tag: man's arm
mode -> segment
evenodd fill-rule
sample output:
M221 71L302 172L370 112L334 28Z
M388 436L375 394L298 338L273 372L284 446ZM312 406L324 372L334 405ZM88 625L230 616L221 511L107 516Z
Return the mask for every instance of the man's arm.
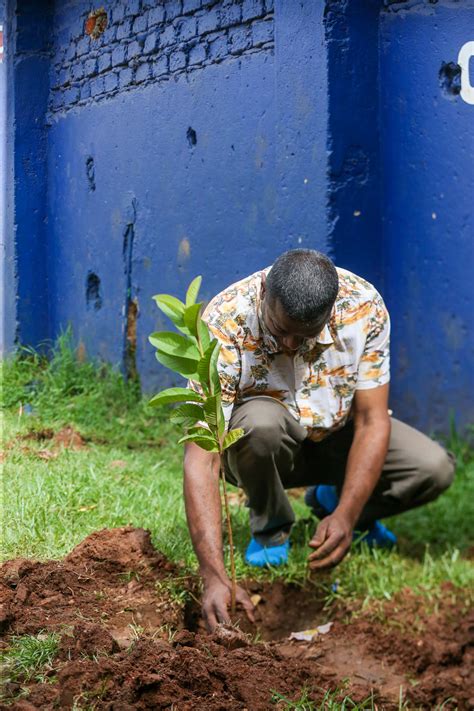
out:
M208 628L211 632L218 623L226 623L230 621L228 609L231 597L231 583L226 572L223 559L222 542L221 505L219 489L219 472L220 458L218 454L207 452L192 442L185 446L184 467L184 492L187 520L192 541L199 563L204 585L204 591L202 604L203 616ZM236 599L244 608L249 619L253 622L253 604L245 591L238 586Z
M344 484L339 503L334 513L323 519L309 545L317 550L309 556L310 569L324 569L338 564L350 548L354 527L380 476L387 453L390 434L390 419L388 413L388 384L376 388L357 391L354 398L353 410L354 426L354 438L350 450L347 464Z

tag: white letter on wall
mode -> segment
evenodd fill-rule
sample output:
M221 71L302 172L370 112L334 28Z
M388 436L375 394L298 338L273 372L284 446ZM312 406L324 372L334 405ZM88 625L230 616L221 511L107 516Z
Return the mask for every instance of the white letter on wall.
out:
M474 55L474 41L469 41L462 46L458 56L458 64L461 68L461 89L460 94L462 99L469 104L474 105L474 86L470 80L470 60Z

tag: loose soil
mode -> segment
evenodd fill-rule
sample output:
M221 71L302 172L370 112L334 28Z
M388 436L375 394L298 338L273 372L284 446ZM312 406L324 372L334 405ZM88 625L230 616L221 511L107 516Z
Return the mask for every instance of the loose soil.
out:
M64 560L40 562L22 559L6 562L0 570L0 629L4 635L2 645L7 648L11 636L58 631L61 635L58 654L43 683L7 682L0 708L21 710L84 709L119 711L146 709L253 711L287 708L275 694L297 700L305 688L313 702L320 702L328 690L361 701L372 695L379 709L398 709L400 686L411 708L432 709L443 703L445 709L469 709L474 707L474 614L447 583L440 599L430 603L407 590L396 599L363 611L354 607L325 610L313 587L304 589L292 585L246 582L246 587L257 603L257 628L241 619L241 631L225 628L210 636L200 625L198 583L152 547L148 531L127 527L96 532L79 544ZM319 634L309 642L289 641L289 633L314 628L330 620L335 621L328 634Z

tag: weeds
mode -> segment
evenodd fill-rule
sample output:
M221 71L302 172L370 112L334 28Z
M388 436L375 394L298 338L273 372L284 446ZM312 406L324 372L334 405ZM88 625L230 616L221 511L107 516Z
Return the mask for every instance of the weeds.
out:
M319 689L319 691L324 693L323 698L318 702L312 701L310 697L310 693L307 689L303 689L300 698L294 701L276 692L273 693L272 702L277 705L279 710L284 711L377 711L378 707L372 694L361 702L355 702L348 696L342 696L343 692L339 688L334 691ZM407 708L401 698L398 708L400 711Z
M165 593L170 598L173 603L180 607L184 607L189 600L194 597L190 589L193 578L189 575L175 575L156 581L156 589L159 594Z
M48 679L47 672L52 671L52 663L57 653L60 638L60 634L43 632L33 636L27 635L12 637L8 647L1 655L3 681L11 682L26 682L33 681L44 684Z
M141 396L138 384L134 382L125 382L119 370L99 361L79 361L70 330L67 330L49 350L48 357L39 354L28 348L21 349L15 358L2 361L3 407L10 411L15 410L20 420L20 426L32 430L49 425L56 429L67 424L77 426L85 438L109 445L118 444L122 447L151 446L159 447L160 443L157 430L162 438L170 429L167 416L153 412Z

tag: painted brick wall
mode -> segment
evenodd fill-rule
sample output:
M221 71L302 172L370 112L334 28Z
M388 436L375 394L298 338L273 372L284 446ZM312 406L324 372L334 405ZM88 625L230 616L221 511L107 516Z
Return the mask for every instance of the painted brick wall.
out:
M167 81L185 73L190 73L223 61L230 56L238 56L274 49L273 0L233 0L225 2L207 2L203 0L172 0L166 3L150 0L117 1L106 5L108 24L104 33L94 40L84 32L89 6L76 18L72 27L67 25L68 14L64 13L66 22L63 30L56 35L56 45L52 64L51 83L50 112L67 111L74 107L113 97L121 92L133 90L137 85Z
M127 372L137 370L147 390L167 381L171 374L157 364L148 340L148 333L166 326L152 300L153 293L166 292L181 295L195 274L204 275L203 298L207 299L228 284L272 262L283 250L305 244L327 251L325 146L327 141L326 52L314 52L314 46L323 47L322 5L308 0L301 3L265 0L111 1L103 4L109 21L105 32L96 40L85 34L91 5L87 0L53 2L50 90L48 110L47 205L47 263L49 306L49 337L53 339L68 322L87 353L121 365ZM278 34L278 58L274 50Z

